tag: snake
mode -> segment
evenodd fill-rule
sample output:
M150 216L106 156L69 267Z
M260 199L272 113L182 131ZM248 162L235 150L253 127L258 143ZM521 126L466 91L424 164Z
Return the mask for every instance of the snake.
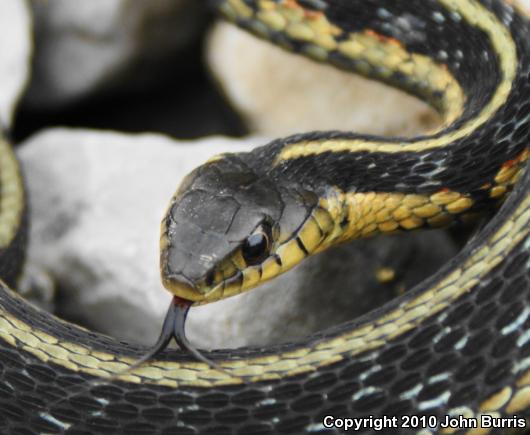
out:
M28 210L22 172L8 138L0 142L0 432L12 434L52 433L207 434L344 433L356 429L368 433L498 433L524 430L530 411L530 174L527 169L530 138L530 16L513 1L492 0L214 0L211 5L230 21L284 49L396 87L429 103L444 118L440 128L415 137L385 137L341 131L321 131L297 134L242 153L217 154L183 178L161 222L160 269L163 285L174 295L156 351L84 329L31 306L14 291L22 267L27 237ZM458 254L433 275L382 306L355 319L289 343L258 347L195 352L163 349L172 337L187 347L182 329L188 308L242 293L296 266L307 257L350 240L384 234L443 227L474 220L485 213L492 217ZM457 419L457 426L443 425L446 418Z

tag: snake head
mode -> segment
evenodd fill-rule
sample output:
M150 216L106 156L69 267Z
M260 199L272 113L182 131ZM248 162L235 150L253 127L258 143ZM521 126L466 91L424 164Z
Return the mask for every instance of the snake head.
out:
M243 292L275 276L293 266L308 254L296 240L296 234L310 218L318 202L316 195L306 191L299 191L292 186L284 186L269 175L257 172L245 163L245 154L225 154L212 159L189 174L183 181L171 201L161 226L161 275L164 286L176 296L198 303L207 303Z

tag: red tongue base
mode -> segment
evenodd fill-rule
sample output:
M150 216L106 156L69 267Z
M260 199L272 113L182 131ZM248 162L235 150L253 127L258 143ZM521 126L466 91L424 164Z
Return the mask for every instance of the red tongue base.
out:
M173 296L172 303L182 308L191 307L191 305L195 302L185 299L181 298L177 296Z

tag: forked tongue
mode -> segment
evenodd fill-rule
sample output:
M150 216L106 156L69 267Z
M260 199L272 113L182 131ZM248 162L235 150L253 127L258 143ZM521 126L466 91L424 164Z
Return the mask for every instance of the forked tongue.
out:
M202 355L187 339L185 335L185 322L190 308L194 302L174 296L173 297L164 320L160 335L157 341L150 350L127 369L127 371L132 371L159 354L167 347L172 338L174 338L179 347L192 355L199 361L203 362L213 369L220 371L232 377L235 376L214 362Z

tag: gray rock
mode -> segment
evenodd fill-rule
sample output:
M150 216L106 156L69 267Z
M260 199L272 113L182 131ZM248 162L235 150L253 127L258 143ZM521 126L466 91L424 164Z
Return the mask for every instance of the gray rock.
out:
M64 290L68 315L102 331L131 341L151 343L156 339L170 296L160 285L158 266L159 223L175 187L186 173L218 152L247 150L264 141L256 138L237 140L211 138L194 142L179 142L155 134L131 135L97 131L53 129L29 139L20 151L29 187L32 225L30 251L30 259L48 269ZM309 259L294 270L254 291L224 301L191 309L187 329L190 340L201 347L230 347L286 341L355 317L393 297L408 286L435 271L439 264L454 253L454 248L442 232L425 232L413 237L389 237L353 243ZM396 271L397 279L385 284L377 280L376 271L384 266Z
M156 80L167 67L159 66L162 62L189 45L191 39L197 34L200 4L192 0L94 0L87 2L73 2L69 0L31 0L35 17L36 37L35 74L29 90L28 103L34 106L46 107L70 102L91 92L95 93L111 89L139 86L146 80Z
M0 5L0 117L0 122L3 127L10 127L15 107L28 79L30 67L30 58L32 50L32 35L31 18L25 0L1 0Z

